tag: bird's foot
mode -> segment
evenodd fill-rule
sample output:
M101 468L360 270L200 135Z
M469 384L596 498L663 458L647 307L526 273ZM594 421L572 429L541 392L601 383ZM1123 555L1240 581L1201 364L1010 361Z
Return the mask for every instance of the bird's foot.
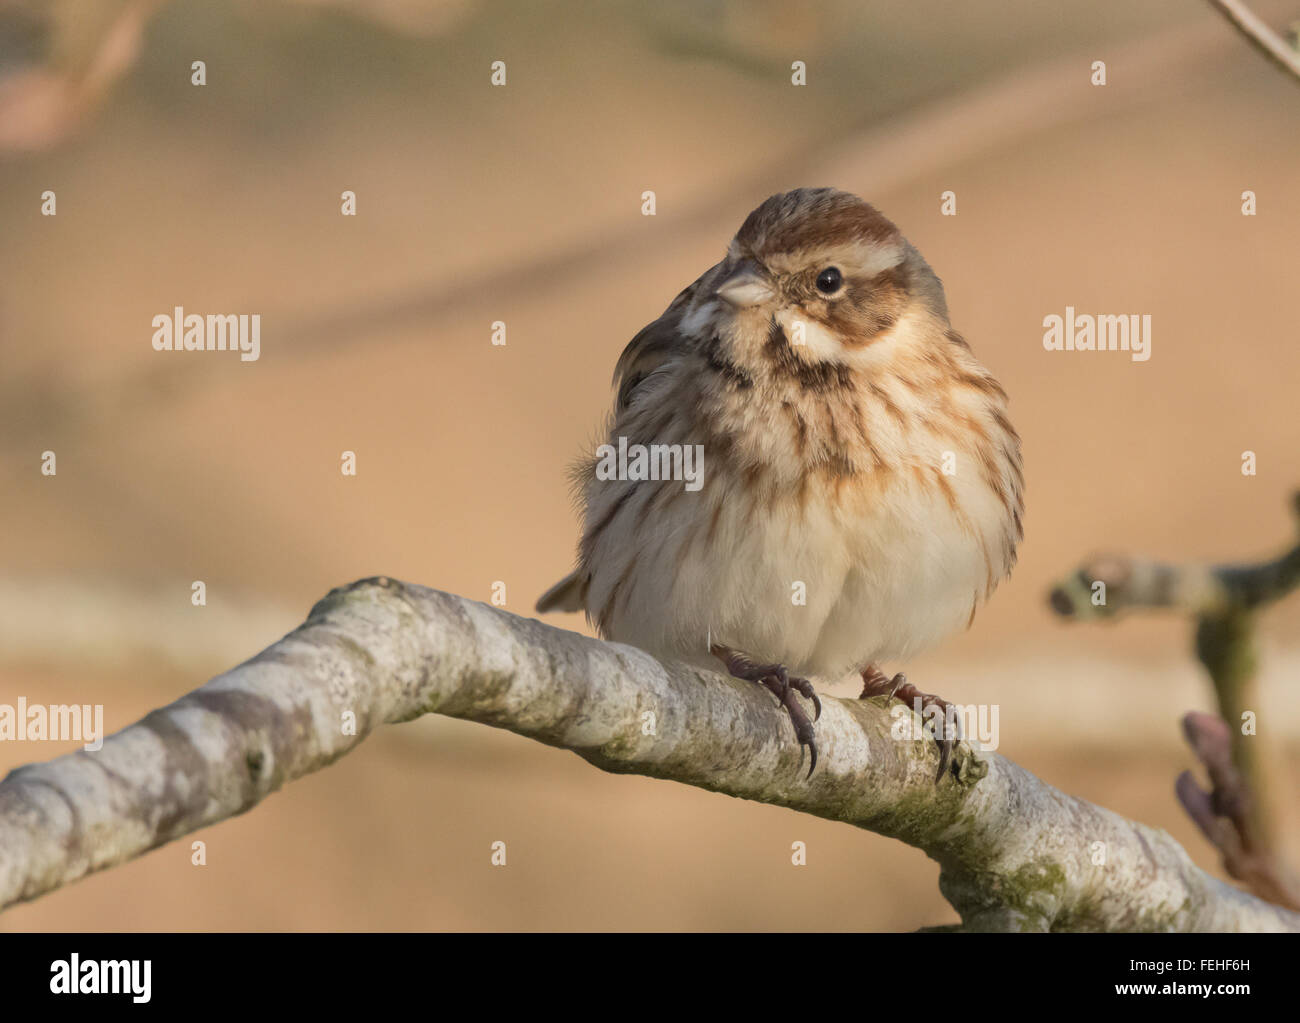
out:
M922 692L900 672L889 679L874 666L869 666L861 672L864 684L860 699L886 696L886 703L896 697L914 708L919 707L924 727L935 741L941 755L935 781L937 785L950 767L961 784L972 784L987 774L988 764L980 759L965 741L960 715L954 705L936 695Z
M780 663L760 664L741 652L714 642L710 647L710 652L724 663L730 675L743 680L760 683L772 692L789 715L801 747L808 746L810 753L809 778L817 763L817 751L812 724L795 693L800 694L813 702L815 712L812 720L819 718L821 711L820 700L808 679L790 675L786 667Z

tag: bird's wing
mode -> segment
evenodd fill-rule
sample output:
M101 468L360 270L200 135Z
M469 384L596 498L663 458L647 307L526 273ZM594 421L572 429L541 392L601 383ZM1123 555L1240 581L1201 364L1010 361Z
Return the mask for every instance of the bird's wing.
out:
M639 386L652 374L687 346L688 340L681 334L680 325L684 313L700 289L707 272L679 294L660 317L640 330L627 345L616 364L613 380L617 393L615 408L616 416L629 406Z
M614 412L614 420L631 405L639 388L654 374L689 346L690 340L683 335L680 328L683 315L707 277L708 272L678 295L661 316L638 332L628 344L617 362L613 380L617 395ZM538 612L584 610L591 577L581 567L546 591L538 601L536 607ZM590 476L592 461L584 458L574 475L579 484Z

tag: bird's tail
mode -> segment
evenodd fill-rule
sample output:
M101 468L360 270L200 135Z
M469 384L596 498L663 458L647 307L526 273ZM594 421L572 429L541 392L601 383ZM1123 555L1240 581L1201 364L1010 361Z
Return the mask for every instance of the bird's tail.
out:
M589 578L574 572L557 583L545 592L537 601L536 610L539 614L554 611L576 612L585 610Z

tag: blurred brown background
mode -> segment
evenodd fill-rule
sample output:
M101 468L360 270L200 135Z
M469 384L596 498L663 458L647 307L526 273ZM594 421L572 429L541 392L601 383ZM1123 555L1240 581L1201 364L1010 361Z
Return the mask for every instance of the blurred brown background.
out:
M1045 607L1047 586L1092 550L1113 547L1177 560L1257 558L1290 542L1286 496L1300 481L1295 312L1300 92L1201 3L1173 0L810 3L150 2L0 3L0 483L0 701L102 703L112 732L278 639L332 586L380 572L486 600L499 579L518 614L570 566L576 533L564 469L604 416L611 368L625 341L716 259L747 211L777 189L829 183L864 195L898 223L944 279L955 324L1007 387L1026 452L1028 513L1019 569L967 633L905 668L922 689L1000 706L1001 751L1065 790L1172 832L1208 870L1218 859L1177 808L1172 779L1191 763L1176 725L1185 709L1214 707L1182 620L1142 618L1107 627L1062 625ZM436 718L382 730L334 767L291 785L251 813L201 833L209 865L191 867L188 839L4 914L4 929L908 929L955 919L922 853L852 828L663 782L602 775L572 755L477 725ZM1296 849L1300 771L1300 599L1265 618L1259 731L1273 752L1284 828ZM262 359L152 351L150 318L177 305L196 312L261 312ZM1153 357L1043 351L1041 319L1069 304L1084 312L1152 314ZM76 744L0 744L0 770L63 753ZM509 867L490 867L489 844L508 843ZM789 866L793 840L809 843L809 866ZM356 191L359 216L340 216L342 190ZM507 62L508 85L489 86L491 61ZM940 192L956 191L958 216L940 216ZM358 476L340 476L342 450L357 452ZM791 86L791 61L808 62L808 85ZM644 189L657 192L658 217L639 214ZM1240 215L1244 189L1258 193L1258 217ZM491 321L508 323L508 345L490 345ZM1107 61L1108 85L1089 84L1093 60ZM207 582L208 606L190 606L194 579ZM40 475L42 451L57 452L58 476ZM190 85L192 60L207 62L207 86ZM39 215L45 189L57 192L57 217ZM1258 453L1258 476L1239 471L1245 449ZM1279 25L1289 8L1258 4Z

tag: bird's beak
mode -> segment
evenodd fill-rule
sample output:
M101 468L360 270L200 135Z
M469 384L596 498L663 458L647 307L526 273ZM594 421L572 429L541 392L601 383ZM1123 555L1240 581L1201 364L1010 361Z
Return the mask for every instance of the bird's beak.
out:
M741 308L757 306L772 298L775 292L770 282L757 263L751 260L745 260L738 265L730 276L716 289L716 294L734 307Z

